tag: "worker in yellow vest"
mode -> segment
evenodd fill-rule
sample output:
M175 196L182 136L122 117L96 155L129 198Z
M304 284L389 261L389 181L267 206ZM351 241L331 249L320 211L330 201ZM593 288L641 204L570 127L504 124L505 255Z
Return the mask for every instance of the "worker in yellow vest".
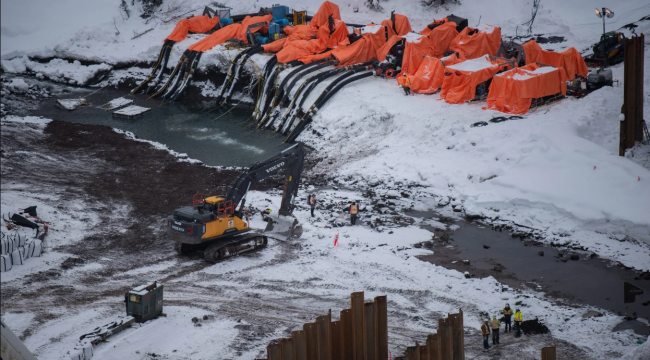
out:
M406 96L411 95L411 83L406 73L403 73L403 77L404 81L402 85L403 88Z
M350 205L349 210L350 218L352 226L353 225L355 225L358 215L359 210L357 202L355 201Z
M490 323L491 327L492 335L492 345L500 344L499 343L499 332L501 323L500 322L496 317L494 314L493 318Z
M522 336L521 335L521 325L523 321L523 315L519 309L516 309L514 316L515 328L516 333L516 337Z

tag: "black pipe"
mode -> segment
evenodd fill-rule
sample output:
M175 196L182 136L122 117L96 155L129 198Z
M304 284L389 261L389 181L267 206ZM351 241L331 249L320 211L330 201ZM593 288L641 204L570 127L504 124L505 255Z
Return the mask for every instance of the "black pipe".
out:
M170 98L184 81L189 74L194 60L198 53L197 51L190 51L190 52L186 59L184 60L180 70L176 77L176 79L171 86L162 97L164 99Z
M172 93L171 101L176 101L182 96L188 85L190 83L197 68L202 55L201 51L195 55L192 61L189 65L189 69L188 73L185 77L178 90L173 94Z
M327 60L327 58L323 59L320 59L310 63L301 65L297 67L297 69L292 72L285 77L280 84L279 88L278 89L277 100L281 99L284 93L284 89L287 82L290 78L304 70L317 65ZM278 103L276 100L274 104L275 107Z
M325 96L314 109L310 109L310 111L296 126L285 140L285 143L294 141L306 127L306 126L310 124L314 116L320 107L344 86L350 83L373 75L374 74L373 70L353 76L349 77L341 82L329 92Z
M286 103L292 89L296 82L302 78L306 75L313 72L325 67L333 65L335 66L338 62L334 60L331 60L305 70L299 74L295 77L293 79L289 84L285 90L283 95L279 102L280 106L284 106Z
M165 83L157 92L153 94L150 98L154 98L158 96L164 91L168 88L175 79L181 69L182 66L187 57L188 55L189 57L190 52L189 50L185 50L185 51L179 60L179 61L169 77Z
M311 77L304 82L294 97L294 99L287 110L288 112L297 107L297 109L290 118L287 126L285 129L285 123L287 123L287 117L285 116L283 120L276 130L276 132L281 132L286 135L286 133L293 123L297 115L297 112L301 110L304 103L311 92L316 86L324 80L330 77L341 73L347 70L346 68L340 68L336 69L333 69L316 75ZM296 101L302 93L302 96L297 104Z
M156 73L160 70L160 74L158 77L162 76L167 64L171 51L171 49L175 43L174 41L170 40L166 40L163 45L159 54L159 56L149 76L135 88L130 93L135 94L140 88L146 84L151 80L156 77Z
M246 54L242 58L241 62L237 66L235 70L235 76L230 88L222 104L222 105L229 102L232 96L235 87L238 81L245 63L247 62L249 58L253 55L265 51L261 45L256 45L246 51Z
M268 93L267 92L263 107L260 113L260 118L259 116L258 122L259 122L265 119L265 115L270 107L271 103L277 95L277 82L279 74L281 71L281 66L277 66L275 72L271 75L272 77L269 82ZM270 96L272 91L274 96Z
M227 71L226 76L222 85L219 89L217 96L215 99L216 104L219 104L223 98L225 90L227 85L232 79L234 75L233 73L235 67L239 60L244 54L250 50L250 48L238 53L235 57L230 63Z
M267 61L262 71L262 76L260 80L262 85L261 86L261 91L257 94L257 98L255 108L256 114L259 114L259 111L263 105L267 95L269 91L269 86L273 81L269 77L274 68L277 63L277 57L275 54L272 58Z

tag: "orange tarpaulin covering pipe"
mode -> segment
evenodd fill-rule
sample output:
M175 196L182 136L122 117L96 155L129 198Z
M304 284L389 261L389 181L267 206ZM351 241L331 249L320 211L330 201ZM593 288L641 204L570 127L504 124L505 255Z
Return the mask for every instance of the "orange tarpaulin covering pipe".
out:
M543 50L535 40L530 40L530 41L522 45L525 51L526 65L537 62L558 67L564 68L567 80L573 80L576 74L586 78L588 72L587 65L582 57L575 48L570 48L561 53L551 51Z
M488 107L483 109L491 109L511 114L523 114L527 112L531 105L532 99L558 94L566 95L566 78L564 69L550 66L541 67L536 64L530 64L520 68L516 68L494 76L491 84L487 102Z
M279 63L286 63L293 60L304 58L323 52L329 48L332 49L349 44L347 27L343 21L334 20L334 31L330 34L329 24L320 27L318 31L316 39L308 40L298 40L285 42L283 49L277 53L277 59Z
M388 37L396 36L402 36L412 32L412 29L409 21L407 17L399 14L392 14L395 20L394 22L390 19L382 21L380 25L386 26L388 31Z
M458 52L460 59L474 59L482 56L486 54L495 56L501 43L501 28L490 25L484 24L475 29L467 27L461 31L458 35L452 42L449 47L451 51Z
M191 51L205 52L223 43L232 38L238 39L248 43L246 36L246 29L249 25L262 22L266 22L268 24L272 19L272 15L267 15L263 16L258 16L252 17L248 16L243 20L241 24L236 23L226 26L194 44L187 49ZM251 28L251 32L261 31L264 27Z
M417 68L414 74L408 74L408 76L411 81L411 91L422 94L430 94L436 92L442 85L445 75L445 66L452 65L460 62L454 53L453 55L439 59L434 57L428 56L422 59Z
M491 60L489 55L485 55L479 58L468 60L462 62L454 65L450 65L445 68L446 74L442 84L440 98L451 104L457 104L466 102L474 99L477 85L492 78L498 71L509 68L512 65L504 60Z
M338 67L362 63L377 59L377 51L386 43L385 32L385 26L370 24L361 29L362 38L346 47L341 47L332 51L332 55L339 61Z
M220 19L216 17L211 18L202 14L201 16L195 16L191 18L187 19L183 19L178 22L176 26L172 32L165 40L170 40L175 42L179 42L185 39L189 32L196 33L204 33L209 31L216 26Z

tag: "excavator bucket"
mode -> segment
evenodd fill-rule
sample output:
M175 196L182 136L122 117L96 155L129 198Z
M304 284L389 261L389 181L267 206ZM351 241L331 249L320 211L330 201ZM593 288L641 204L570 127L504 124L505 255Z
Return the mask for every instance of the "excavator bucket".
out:
M295 217L280 215L276 217L274 216L270 218L264 231L264 235L282 241L286 241L299 238L302 234L302 226Z

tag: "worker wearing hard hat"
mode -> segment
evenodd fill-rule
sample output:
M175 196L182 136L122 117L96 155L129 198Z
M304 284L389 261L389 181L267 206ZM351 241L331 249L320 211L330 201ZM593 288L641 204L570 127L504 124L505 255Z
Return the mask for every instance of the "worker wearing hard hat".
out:
M403 77L404 81L402 85L403 88L406 96L411 95L411 83L406 73L403 73Z
M485 319L481 328L482 333L483 337L483 343L484 349L490 349L489 342L490 328L488 319Z
M500 322L497 318L495 314L490 322L492 334L492 345L500 344L499 343L499 332L501 323Z

